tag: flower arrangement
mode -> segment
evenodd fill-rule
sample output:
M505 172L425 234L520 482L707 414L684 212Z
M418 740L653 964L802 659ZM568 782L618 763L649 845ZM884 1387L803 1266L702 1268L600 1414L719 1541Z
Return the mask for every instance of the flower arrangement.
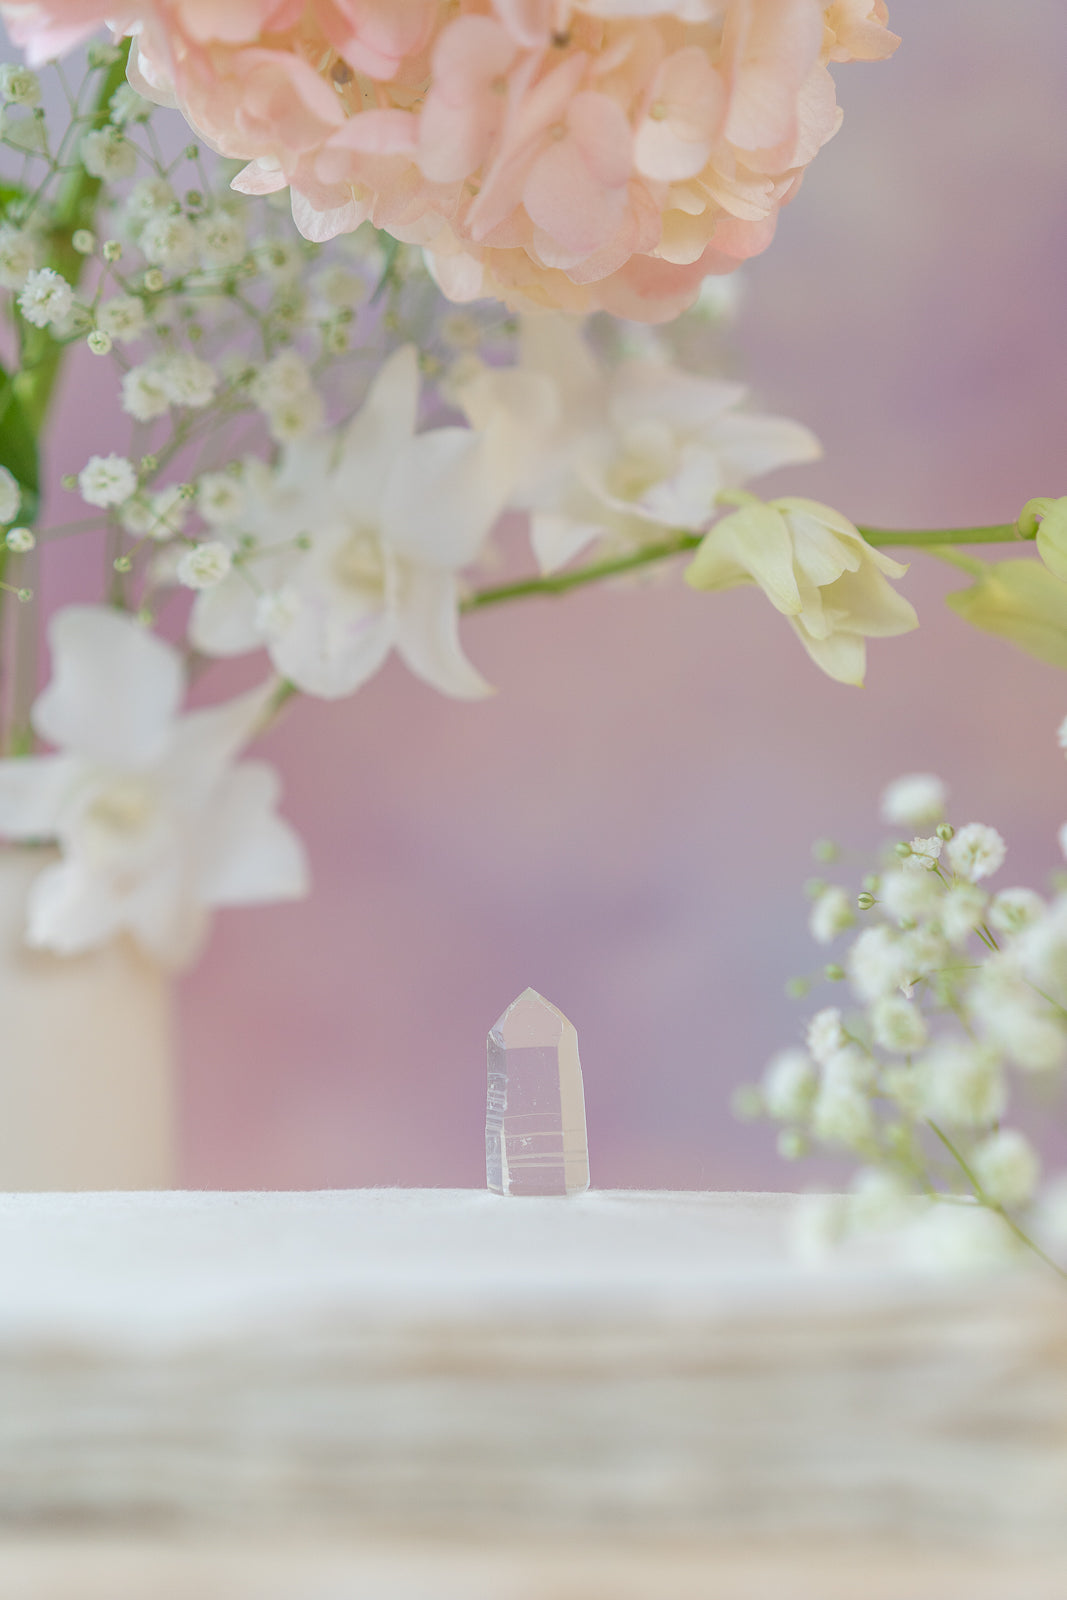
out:
M867 639L903 634L918 623L887 547L924 547L966 568L975 582L952 602L972 621L1066 665L1062 502L1032 501L1013 526L917 531L874 530L797 495L763 502L746 486L769 471L816 460L820 445L803 424L749 409L742 386L688 367L682 356L724 300L710 285L769 244L778 212L840 120L831 67L889 57L896 45L882 0L252 0L234 6L163 0L104 9L90 0L4 0L0 13L29 62L0 67L1 143L12 160L0 194L0 281L11 325L0 381L0 513L4 650L0 830L9 840L54 841L59 855L34 882L27 932L32 945L73 954L127 930L158 960L179 966L196 955L209 907L301 894L307 881L300 844L277 813L277 781L244 750L296 695L336 698L355 693L392 653L443 694L475 699L490 690L459 636L465 612L688 562L685 581L700 591L757 583L821 669L846 685L863 682ZM108 453L71 462L48 420L66 353L86 345L124 423ZM40 547L74 535L102 541L101 589L51 619L52 682L37 694ZM236 700L181 714L184 687L218 659L247 654L270 662L261 688ZM505 512L526 519L536 572L502 577L496 531ZM983 563L957 546L1031 538L1044 558ZM81 507L62 519L42 497L42 454ZM60 59L77 48L86 66L75 83Z
M979 822L956 828L945 820L946 786L933 775L915 774L894 781L882 796L882 821L897 829L925 831L890 843L858 893L819 878L809 885L811 936L824 947L851 936L818 978L793 980L790 992L802 999L819 981L848 986L853 1005L825 1005L806 1021L803 1043L776 1055L759 1083L740 1090L736 1105L742 1116L765 1116L779 1123L778 1150L792 1161L821 1149L860 1160L847 1207L818 1205L808 1215L816 1238L828 1245L848 1233L901 1224L917 1254L935 1263L986 1264L1030 1249L1067 1279L1067 1172L1044 1178L1039 1154L1023 1130L1004 1121L1009 1111L1039 1113L1061 1092L1067 1057L1067 874L1054 877L1051 898L1025 887L987 888L1006 860L1006 843L995 829ZM838 848L824 841L817 852L825 863L839 858ZM1059 842L1067 855L1067 825ZM1067 751L1067 722L1059 739Z

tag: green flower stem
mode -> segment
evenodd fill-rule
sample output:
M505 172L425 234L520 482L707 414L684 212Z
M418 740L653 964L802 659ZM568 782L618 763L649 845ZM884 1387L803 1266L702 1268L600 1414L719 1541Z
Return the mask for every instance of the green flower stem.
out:
M56 340L49 330L33 327L15 312L19 338L19 368L8 388L17 414L7 424L25 430L34 503L39 480L40 445L51 403L70 342ZM14 638L9 658L11 678L8 700L6 754L23 754L33 750L34 744L29 711L36 693L38 606L19 603L12 594L4 593L0 623L13 626ZM72 235L78 228L93 228L102 183L79 162L66 172L59 186L48 234L47 265L61 274L75 288L86 268L87 258L73 248ZM102 73L93 107L85 119L84 132L102 128L108 122L111 97L126 79L126 65L130 47L129 39L121 46L116 60ZM0 545L0 581L5 580L8 551ZM20 568L28 577L36 572L37 558Z
M941 1143L957 1164L969 1183L979 1204L998 1215L1007 1225L1017 1239L1063 1280L1067 1283L1067 1271L1047 1254L1018 1224L1002 1207L987 1195L972 1168L952 1141L932 1119L928 1119L928 1125Z
M464 599L461 609L468 612L513 600L536 596L555 596L615 576L622 575L696 549L702 542L703 535L679 532L625 556L566 571L475 591ZM980 527L942 530L886 530L860 526L859 531L871 546L925 549L940 557L947 546L1019 542L1022 537L1015 523ZM974 558L944 554L944 558L962 565L970 561L965 570L974 571Z
M59 187L50 228L47 265L60 273L73 287L77 287L89 259L73 249L72 236L77 229L92 229L103 181L90 175L79 162L67 172ZM36 437L40 437L68 345L53 338L48 329L36 329L20 318L21 369L14 386L25 416ZM102 128L108 123L110 102L117 89L126 81L126 67L131 41L126 39L119 48L118 58L103 74L93 106L86 119L84 133Z

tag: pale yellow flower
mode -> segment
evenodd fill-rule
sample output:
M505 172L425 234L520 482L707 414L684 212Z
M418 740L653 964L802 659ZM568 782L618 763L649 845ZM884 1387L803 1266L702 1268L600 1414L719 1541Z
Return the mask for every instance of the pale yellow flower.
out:
M843 683L862 685L866 664L866 638L900 635L919 625L913 606L893 589L887 578L903 576L907 568L867 543L853 524L833 509L807 499L788 497L767 503L753 502L719 520L707 534L685 574L687 582L696 589L716 590L751 582L757 582L777 609L788 616L809 655L828 675Z
M1067 585L1037 560L1017 559L988 564L972 586L947 596L948 604L967 622L985 631L1004 637L1032 655L1055 666L1067 668Z

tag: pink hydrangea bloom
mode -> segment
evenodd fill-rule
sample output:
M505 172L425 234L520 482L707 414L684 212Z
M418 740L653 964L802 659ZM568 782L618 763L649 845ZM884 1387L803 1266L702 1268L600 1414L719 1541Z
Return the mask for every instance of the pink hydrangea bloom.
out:
M641 321L665 320L691 304L707 274L728 272L769 245L780 208L797 191L806 166L841 123L828 63L886 58L896 46L883 0L225 0L0 0L0 14L35 62L70 46L107 17L117 30L137 30L130 78L146 94L179 106L199 135L222 153L248 163L234 185L253 194L290 187L297 224L320 241L368 220L426 251L443 291L459 301L495 294L517 308L603 309Z

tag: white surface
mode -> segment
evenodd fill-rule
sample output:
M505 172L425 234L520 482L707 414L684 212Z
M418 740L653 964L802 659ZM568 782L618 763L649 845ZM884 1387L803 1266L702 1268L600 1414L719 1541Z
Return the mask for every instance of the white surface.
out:
M598 1193L567 1199L505 1199L479 1192L393 1190L332 1194L4 1196L0 1214L0 1526L179 1532L358 1540L558 1541L676 1548L806 1541L833 1548L880 1541L904 1552L938 1541L951 1548L1067 1556L1067 1348L1064 1291L1037 1272L950 1285L889 1270L868 1250L861 1265L811 1273L787 1261L786 1236L795 1196Z
M724 1296L783 1295L812 1277L790 1262L786 1235L796 1196L595 1191L572 1197L506 1199L484 1191L388 1189L313 1193L183 1193L0 1195L0 1278L11 1290L0 1298L0 1332L42 1331L59 1322L69 1331L171 1340L250 1320L304 1317L339 1308L370 1315L448 1316L468 1323L480 1312L657 1308L666 1314L719 1306Z

